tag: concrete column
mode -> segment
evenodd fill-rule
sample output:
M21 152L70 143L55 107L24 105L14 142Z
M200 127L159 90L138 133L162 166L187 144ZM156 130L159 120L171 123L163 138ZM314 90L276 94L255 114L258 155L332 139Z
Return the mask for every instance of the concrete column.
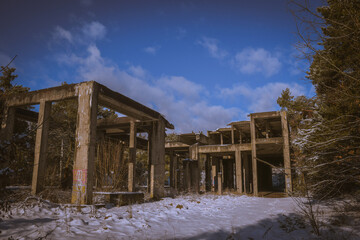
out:
M214 192L215 192L216 188L215 182L216 184L217 170L217 159L215 157L211 157L211 162L212 166L211 173L211 180L212 184L211 191Z
M285 111L282 111L281 114L282 135L283 137L283 151L284 161L285 173L285 177L286 191L288 194L292 192L292 183L291 168L290 155L289 136L289 130L288 126L287 115Z
M243 177L244 191L245 193L249 193L250 192L250 188L249 184L250 186L249 179L250 174L249 171L249 160L247 154L245 154L244 157L243 164L244 162L243 166L244 164L243 171Z
M253 116L251 116L250 126L251 136L252 157L252 162L253 188L253 194L256 196L258 196L258 184L257 173L257 169L256 150L256 141L255 124L255 120Z
M152 131L149 131L148 134L148 146L147 150L148 156L147 163L148 165L147 164L148 169L147 184L147 192L150 193L151 191L151 135Z
M190 161L186 161L186 166L185 170L186 174L185 175L185 180L188 193L189 192L191 192L191 176Z
M180 172L178 168L178 157L175 153L174 155L173 168L173 172L174 188L177 192L178 188L178 183L180 176Z
M235 143L234 135L235 135L234 131L234 127L232 127L231 132L231 138L232 144L236 144Z
M130 192L134 192L135 190L135 178L136 168L135 170L136 162L136 137L137 133L136 124L134 121L131 121L130 124L129 147L129 153L128 172L128 191Z
M151 188L150 193L150 197L156 199L161 199L164 195L164 191L165 169L165 124L163 118L153 122L150 137L151 145L150 143L151 151L150 149L151 159L151 163L150 184Z
M202 192L206 192L206 167L207 155L205 154L200 154L199 161L199 175L200 179L199 181L200 189L198 189Z
M220 144L223 145L223 135L224 134L220 133Z
M37 194L43 190L44 176L45 175L46 159L47 148L48 136L49 123L51 108L51 102L46 102L45 100L41 100L40 105L38 118L38 122L36 136L35 145L34 166L33 170L32 185L31 193L34 195Z
M219 166L217 180L218 178L218 194L221 195L222 195L223 191L222 187L223 187L222 179L223 177L223 160L221 159L219 159Z
M177 156L174 151L170 151L170 187L176 190L177 190L177 183L178 177L177 175L178 171L177 172L178 165L177 160Z
M242 165L241 152L240 150L236 150L235 152L235 156L236 172L236 181L237 191L238 193L242 193L243 191L243 182L242 169Z
M98 90L95 86L94 82L87 82L79 85L78 92L78 102L77 121L75 145L75 162L73 168L73 177L72 200L72 204L91 204L92 202L93 181L94 171L95 152L96 142L96 130L97 114Z
M1 125L1 129L0 140L6 141L10 141L13 135L13 131L15 119L15 108L11 107L5 107Z

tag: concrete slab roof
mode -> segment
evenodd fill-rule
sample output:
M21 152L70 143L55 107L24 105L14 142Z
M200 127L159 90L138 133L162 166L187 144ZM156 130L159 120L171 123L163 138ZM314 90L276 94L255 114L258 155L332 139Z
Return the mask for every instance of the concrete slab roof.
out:
M76 84L66 84L61 86L44 89L18 94L14 94L6 98L5 104L10 107L15 107L39 104L41 100L54 102L78 97L79 93L78 88L85 84L92 84L92 91L98 95L98 104L138 120L143 121L151 121L160 119L164 119L166 128L174 129L174 126L170 123L158 112L132 99L110 89L105 86L94 81L84 82Z

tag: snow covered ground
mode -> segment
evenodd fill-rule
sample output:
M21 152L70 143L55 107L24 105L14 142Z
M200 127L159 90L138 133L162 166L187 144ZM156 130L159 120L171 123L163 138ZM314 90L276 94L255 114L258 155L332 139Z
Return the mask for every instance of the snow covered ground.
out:
M215 195L190 195L173 198L166 198L160 201L129 206L96 209L92 206L86 206L80 210L73 206L53 204L45 201L29 200L19 205L0 221L0 239L29 239L109 239L308 239L314 237L296 212L294 203L291 198L259 198L246 196L228 195L219 196Z

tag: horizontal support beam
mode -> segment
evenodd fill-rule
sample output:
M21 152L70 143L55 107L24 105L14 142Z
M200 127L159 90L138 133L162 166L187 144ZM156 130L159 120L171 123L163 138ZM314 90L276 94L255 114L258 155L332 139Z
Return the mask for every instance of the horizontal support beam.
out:
M280 111L272 111L270 112L266 112L254 113L248 114L253 118L267 118L280 117Z
M118 112L141 121L152 120L158 120L161 118L163 118L161 114L139 103L134 100L119 93L111 90L103 85L97 83L99 90L99 105L112 109ZM166 120L165 121L165 127L171 129L175 127Z
M275 137L273 138L257 138L256 140L256 144L283 144L283 138L281 137Z
M251 144L231 144L227 145L213 145L199 146L198 151L198 153L212 153L229 152L235 152L236 150L243 151L251 151Z
M23 106L39 104L42 99L47 102L58 101L76 97L78 93L77 92L77 86L80 84L69 84L51 88L38 90L25 93L15 94L8 97L7 98L5 103L8 107Z
M40 113L29 110L21 108L16 108L15 111L15 117L18 118L28 121L37 123L39 114Z
M189 147L189 145L181 142L167 142L166 144L165 142L165 147L166 149L179 148L185 148L187 151Z

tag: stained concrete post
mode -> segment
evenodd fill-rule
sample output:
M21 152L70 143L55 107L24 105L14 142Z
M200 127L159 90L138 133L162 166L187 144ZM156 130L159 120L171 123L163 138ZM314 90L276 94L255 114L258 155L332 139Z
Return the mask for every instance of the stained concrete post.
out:
M220 144L223 145L224 144L223 137L223 133L220 133Z
M288 126L287 115L285 111L280 112L281 116L282 133L283 139L283 155L284 159L285 175L286 191L288 194L292 192L292 183L291 168L290 155L289 136L289 130Z
M192 183L193 191L197 193L199 192L199 162L195 163L197 162L192 162L192 166L190 170L191 172Z
M149 138L151 142L150 147L151 162L150 185L150 197L155 199L159 199L164 196L165 164L165 126L164 119L160 118L158 121L154 121L152 125L152 129Z
M243 184L242 167L241 151L240 150L236 150L235 152L235 156L236 172L236 181L237 191L238 193L242 193L243 192L242 188Z
M173 166L173 179L174 183L173 181L174 188L177 192L178 189L178 180L180 176L179 177L180 173L178 167L178 157L175 153L174 155Z
M215 192L216 188L216 184L217 170L217 159L213 157L211 157L211 162L212 166L211 173L212 177L211 178L212 185L211 190L213 192Z
M34 166L33 170L32 185L31 193L34 195L37 194L43 190L44 176L45 175L46 159L47 148L48 136L49 123L51 108L51 102L46 102L45 100L41 100L40 103L37 130L36 134L35 147Z
M135 190L135 178L136 168L135 170L136 162L136 137L137 133L136 124L134 121L131 121L130 124L129 144L129 153L128 172L128 191L130 192L134 192Z
M249 193L250 189L249 188L250 183L249 182L249 161L248 156L247 154L243 154L245 155L244 157L244 161L242 162L244 162L243 166L244 164L243 171L243 177L244 191L245 193Z
M185 185L187 189L188 192L192 191L191 190L191 176L190 161L186 161L185 174Z
M234 131L234 127L232 127L231 130L231 143L234 144L235 144L235 139L234 138L235 132Z
M250 123L251 139L252 157L252 173L253 179L253 194L256 196L258 196L258 188L257 169L256 150L256 142L255 123L255 118L251 115L250 114L251 118Z
M199 167L199 175L200 179L199 183L200 185L200 189L198 189L202 192L206 192L206 167L207 155L205 154L200 154L199 159L199 164L198 169Z
M221 195L222 195L223 191L222 187L223 187L223 160L221 159L219 159L219 169L217 177L218 179L218 194Z
M78 100L77 123L76 131L75 152L75 162L73 168L73 177L72 200L72 204L91 204L92 202L93 181L94 171L96 137L96 128L97 114L98 90L93 82L87 82L79 85L78 92Z
M15 108L11 107L5 107L4 113L1 125L1 129L0 140L6 141L10 141L12 137L13 133L14 124L15 120Z
M170 176L170 187L173 188L174 188L174 152L172 151L171 150L169 154L170 160L170 172L169 170Z

